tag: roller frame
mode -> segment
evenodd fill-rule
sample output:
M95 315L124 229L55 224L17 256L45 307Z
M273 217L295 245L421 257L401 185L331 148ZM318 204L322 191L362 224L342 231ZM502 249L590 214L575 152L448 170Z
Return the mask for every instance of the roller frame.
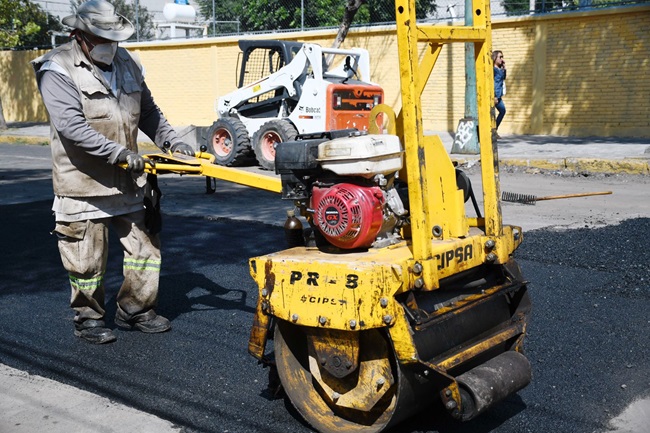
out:
M315 382L327 393L336 393L321 374L344 375L337 367L328 366L328 359L339 354L363 380L376 369L386 372L386 363L375 364L363 372L360 363L364 355L354 345L361 333L378 332L386 338L395 389L403 396L386 422L359 431L376 432L396 423L433 399L439 399L455 419L470 419L531 380L525 361L517 362L518 385L494 395L466 388L490 382L465 380L471 372L482 373L481 366L511 362L501 354L522 351L530 305L525 282L512 256L524 238L520 227L503 225L500 207L498 160L492 134L493 71L490 57L491 31L489 4L484 0L473 0L473 26L437 26L416 24L415 0L395 0L402 109L397 113L383 103L372 110L371 120L383 115L388 121L388 133L398 135L404 147L405 165L399 176L408 182L410 225L403 228L404 241L396 245L343 254L324 253L315 248L299 247L249 259L250 271L260 291L249 342L249 353L263 362L270 362L267 346L274 325L281 323L312 336L309 344L314 358L326 358L325 365L313 365ZM474 43L478 113L479 132L483 202L483 214L472 218L465 214L464 192L456 185L455 168L439 137L423 135L421 96L443 46L449 43ZM172 173L212 177L278 193L283 189L279 179L212 164L211 155L199 151L195 158L165 153L148 155L147 172L157 174ZM376 404L366 383L360 383L356 397L340 397L349 405L363 407ZM432 346L466 325L472 332L433 351ZM315 417L310 420L316 429L327 431ZM496 279L481 283L482 273ZM500 316L489 317L493 305ZM280 372L287 382L289 371ZM406 384L420 384L411 389Z
M456 377L473 370L509 351L521 352L530 306L525 281L511 255L524 239L520 227L503 225L500 207L498 160L492 138L493 117L490 112L493 98L493 76L490 56L491 36L489 4L482 0L473 1L474 26L421 26L416 24L414 1L396 0L397 33L401 81L402 110L397 114L387 105L375 106L370 119L381 115L388 119L389 133L399 135L405 148L405 166L399 176L408 182L411 224L403 231L405 242L389 247L337 255L324 253L314 248L300 247L250 259L251 274L260 288L260 295L249 346L250 354L264 360L271 322L280 320L305 329L337 330L356 333L371 329L386 330L401 373L405 371L430 385L430 399L439 398L452 417L469 420L476 415L470 393L463 391ZM422 128L421 95L443 46L453 42L474 43L479 125L492 125L479 129L483 193L483 216L468 217L465 212L463 192L456 185L454 164L438 136L424 136ZM419 355L427 350L414 340L419 328L433 329L432 341L445 337L435 334L435 328L465 317L475 317L477 334L428 358ZM455 296L425 312L426 323L418 323L418 308L411 309L409 303L416 304L416 298L427 300L426 293L449 291L454 279L473 281L467 274L479 270L502 275L501 280L474 293ZM503 316L480 323L484 312L494 304ZM409 409L404 407L395 417L400 420ZM414 407L422 402L408 402ZM523 378L520 388L528 383ZM522 370L521 377L530 377Z

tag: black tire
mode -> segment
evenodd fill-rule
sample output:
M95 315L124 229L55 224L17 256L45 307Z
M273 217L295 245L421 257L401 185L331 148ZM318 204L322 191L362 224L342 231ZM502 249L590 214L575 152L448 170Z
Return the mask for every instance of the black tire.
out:
M253 134L252 143L254 153L260 166L265 169L270 170L275 170L275 143L295 140L298 132L291 122L287 120L272 120L262 125L258 131Z
M220 165L229 166L238 166L243 164L250 159L251 148L249 135L245 126L239 119L232 117L227 117L215 121L209 130L206 142L208 152L215 156L215 163Z

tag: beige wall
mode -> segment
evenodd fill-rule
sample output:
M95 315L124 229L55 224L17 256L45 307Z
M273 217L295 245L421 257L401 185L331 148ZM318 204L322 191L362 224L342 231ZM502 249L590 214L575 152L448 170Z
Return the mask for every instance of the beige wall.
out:
M508 68L507 94L504 98L508 111L500 129L502 133L650 137L650 6L613 8L602 11L556 14L495 20L493 24L493 48L503 50ZM234 89L238 50L236 37L200 40L131 44L125 46L139 54L146 69L147 82L157 102L173 125L210 125L216 118L214 107L216 98ZM423 95L423 116L425 130L453 131L464 114L464 44L453 44L443 49ZM45 121L47 116L40 101L28 62L41 52L0 52L0 91L7 121ZM385 88L386 104L399 108L399 76L394 27L353 29L348 36L344 47L366 47L371 53L371 79ZM310 32L272 35L278 37L330 46L335 31Z
M646 7L617 8L599 12L550 15L534 19L523 19L494 23L493 49L503 49L508 67L507 94L505 98L508 111L503 123L504 129L519 133L609 136L639 136L650 137L650 8Z
M24 121L43 121L47 119L47 113L40 99L32 68L28 62L44 52L36 51L0 51L0 97L2 101L4 115L7 122Z

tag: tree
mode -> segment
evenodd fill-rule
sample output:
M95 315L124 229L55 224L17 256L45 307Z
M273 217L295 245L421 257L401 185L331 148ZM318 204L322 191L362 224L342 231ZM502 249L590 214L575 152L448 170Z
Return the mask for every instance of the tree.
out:
M214 1L214 12L212 0L198 0L200 12L209 22L214 17L215 23L238 21L240 31L279 30L283 29L300 28L300 3L283 0L252 0L248 1L234 0ZM208 30L213 34L213 27Z
M374 23L391 22L395 21L394 1L390 0L375 0L371 9L368 5L367 15L360 17L360 23ZM346 0L346 6L337 35L333 44L333 48L338 48L344 41L349 31L349 29L357 13L362 6L367 4L367 0ZM416 0L416 16L419 20L425 18L436 11L436 6L435 1L429 0Z
M63 29L56 19L49 14L45 13L39 6L32 3L28 0L0 0L0 47L7 49L29 49L51 45L51 38L47 30L60 30ZM0 99L0 129L7 129L7 124L3 113L2 102Z
M367 0L347 0L347 4L343 16L337 35L333 44L333 48L337 48L341 46L345 39L348 33L354 18L358 11L361 6L367 2ZM332 55L326 63L330 64L332 60Z
M62 27L58 20L51 15L45 12L37 5L28 0L0 0L0 47L7 49L29 49L48 46L51 46L51 37L48 31L61 31Z
M225 0L220 2L214 1L214 16L216 21L239 21L241 32L300 29L304 17L304 28L336 27L349 29L353 21L358 24L387 23L395 21L395 7L394 0L304 0L300 2L293 0ZM435 0L416 0L417 18L424 18L436 10ZM201 13L207 20L211 20L213 16L213 0L197 0ZM305 9L301 11L301 3Z
M215 22L224 22L239 21L242 14L243 6L243 2L239 0L214 0L215 11L214 9ZM213 16L213 0L198 0L199 10L200 14L204 16L207 21L211 21ZM213 30L213 26L209 26L209 34L214 34ZM229 30L232 26L228 26ZM220 33L218 30L216 33ZM231 31L225 32L230 33Z
M155 35L155 31L153 21L153 17L151 13L149 13L147 8L143 6L138 1L137 16L137 23L136 20L136 7L134 3L126 4L126 0L109 0L111 4L115 7L116 13L125 16L136 28L136 33L128 39L131 41L138 40L146 40L153 39ZM75 14L78 7L87 0L70 0L71 10L72 14Z
M535 0L534 12L539 13L545 13L558 10L568 11L569 10L575 10L586 7L595 8L600 7L617 6L623 3L622 0ZM521 15L529 13L530 4L528 0L502 0L502 4L508 15ZM637 3L633 0L629 3Z

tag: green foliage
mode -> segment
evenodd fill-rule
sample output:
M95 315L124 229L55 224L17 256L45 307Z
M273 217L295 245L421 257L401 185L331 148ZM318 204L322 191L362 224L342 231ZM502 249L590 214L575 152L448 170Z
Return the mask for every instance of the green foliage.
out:
M335 27L341 24L348 0L303 0L304 10L304 16L301 15L301 1L293 0L226 0L220 1L214 0L214 15L217 22L217 33L227 33L218 29L227 29L231 32L235 31L237 27L219 25L219 22L230 21L240 21L240 32L299 29L304 21L304 28ZM395 7L394 0L371 0L359 2L363 3L354 18L354 24L382 23L395 21ZM417 0L417 12L418 18L424 18L436 9L435 0ZM213 12L213 0L197 0L202 15L208 20L212 20ZM212 26L208 29L212 35Z
M141 6L140 2L138 2L138 6L137 23L136 20L136 11L135 2L130 0L128 5L125 0L108 0L114 6L117 13L127 18L136 28L137 33L130 37L129 41L154 39L155 31L153 21L153 16L148 11L146 7ZM74 14L79 6L87 0L70 0L71 8L71 14Z
M370 2L365 4L359 11L360 15L366 9L368 18L357 18L357 23L380 23L395 22L395 5L394 0L370 0ZM436 5L435 0L416 0L416 15L417 19L425 19L428 15L433 14L436 10Z
M507 15L523 15L529 13L530 5L529 0L504 0L502 3ZM548 12L558 8L562 8L563 6L563 0L535 0L535 12L537 13ZM570 5L571 1L564 3ZM569 5L566 9L572 8Z
M47 46L51 45L51 38L47 31L61 31L62 27L56 18L42 10L39 6L28 0L0 0L0 47L7 49L28 49Z
M642 3L646 0L535 0L535 13L546 13L560 10L564 11L577 10L583 8L599 8L615 6L626 4ZM529 0L502 0L502 4L508 15L519 15L528 14L530 6Z

